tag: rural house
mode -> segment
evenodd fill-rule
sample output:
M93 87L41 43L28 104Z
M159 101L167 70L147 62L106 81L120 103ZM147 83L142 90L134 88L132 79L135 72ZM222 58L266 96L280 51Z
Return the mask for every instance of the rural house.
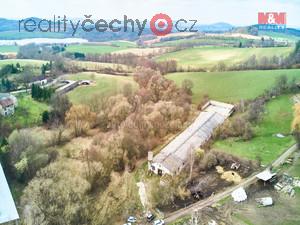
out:
M202 110L198 116L192 124L167 145L152 159L152 157L149 158L149 170L159 175L169 174L170 175L175 175L179 173L186 165L188 163L191 152L198 148L198 147L202 145L210 138L213 133L214 129L220 125L233 113L234 107L233 105L215 101L210 101L202 107Z
M17 99L13 95L7 94L1 94L0 92L0 114L3 116L8 116L14 114L15 110L15 107L17 107Z

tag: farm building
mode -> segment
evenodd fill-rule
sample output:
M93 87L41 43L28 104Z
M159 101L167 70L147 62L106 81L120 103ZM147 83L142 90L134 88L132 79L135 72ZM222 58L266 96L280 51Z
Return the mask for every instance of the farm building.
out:
M0 165L0 211L0 224L12 221L19 219L19 216L13 199L3 170L1 164Z
M7 94L6 93L2 94L0 92L0 114L3 116L8 116L14 114L15 108L17 105L17 99L13 95Z
M198 147L202 145L210 138L213 133L214 129L223 123L232 113L234 109L233 105L215 101L210 101L203 106L202 110L198 116L192 124L165 147L152 159L149 159L149 169L155 173L159 175L169 174L170 175L175 175L179 173L185 166L188 162L191 152L198 148Z
M43 75L39 76L36 76L31 79L30 85L34 84L36 85L43 86L47 84L47 83L51 80Z

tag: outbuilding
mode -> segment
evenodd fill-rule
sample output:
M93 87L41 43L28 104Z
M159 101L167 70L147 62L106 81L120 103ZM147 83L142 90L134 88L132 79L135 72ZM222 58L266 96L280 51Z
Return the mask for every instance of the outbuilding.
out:
M13 199L3 170L1 164L0 165L0 224L5 223L12 221L18 220L19 218L19 216Z
M173 140L162 149L154 158L149 161L149 169L156 174L161 175L167 174L171 175L175 175L179 173L188 163L191 153L206 142L210 138L213 133L214 129L223 123L232 113L234 109L233 105L215 101L210 101L203 106L202 110L198 116L192 124L185 130L181 133Z

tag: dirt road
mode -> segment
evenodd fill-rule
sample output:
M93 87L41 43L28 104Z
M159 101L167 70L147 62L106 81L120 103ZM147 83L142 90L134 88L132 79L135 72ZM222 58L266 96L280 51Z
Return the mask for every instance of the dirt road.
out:
M247 178L239 184L233 187L229 188L222 192L210 197L206 199L193 204L187 207L174 212L167 215L164 222L168 223L172 222L176 220L181 217L191 214L193 211L197 211L214 204L226 197L230 195L233 191L240 187L244 187L244 188L257 181L256 175L262 171L259 172L254 174L251 177ZM293 152L297 150L297 145L294 145L288 149L281 155L272 163L268 166L271 167L276 167L283 163Z

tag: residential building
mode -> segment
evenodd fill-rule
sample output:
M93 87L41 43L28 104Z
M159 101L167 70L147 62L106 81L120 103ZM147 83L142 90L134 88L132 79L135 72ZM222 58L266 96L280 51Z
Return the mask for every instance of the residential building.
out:
M17 100L15 96L5 93L1 94L0 92L0 113L2 116L6 116L13 115L17 106Z

